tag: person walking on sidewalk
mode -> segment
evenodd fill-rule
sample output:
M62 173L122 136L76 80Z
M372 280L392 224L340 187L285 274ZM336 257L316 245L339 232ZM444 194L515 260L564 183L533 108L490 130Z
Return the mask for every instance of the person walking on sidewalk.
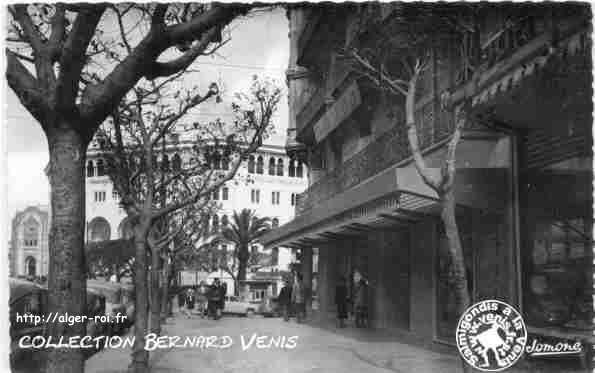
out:
M368 321L368 285L366 280L361 276L355 287L354 291L355 319L355 323L357 328L367 327Z
M303 282L303 276L299 273L297 273L294 282L292 290L291 295L292 302L295 308L297 322L300 323L305 317L305 298Z
M195 291L191 288L187 290L186 303L186 314L189 319L195 307L196 298L194 292Z
M288 279L284 280L284 285L281 290L278 297L278 302L282 309L284 321L289 321L290 308L292 299L292 291Z
M345 320L348 316L348 308L347 310L348 302L347 289L346 282L346 278L343 276L341 276L338 285L336 286L335 297L335 302L337 309L337 316L338 320L339 328L343 328L345 325Z

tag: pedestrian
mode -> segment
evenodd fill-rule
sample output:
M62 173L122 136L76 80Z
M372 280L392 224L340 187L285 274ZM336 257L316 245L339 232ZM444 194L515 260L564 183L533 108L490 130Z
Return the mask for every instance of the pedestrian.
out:
M356 327L361 328L368 326L368 294L369 290L367 281L361 276L357 276L360 277L358 282L356 283L354 291L355 321Z
M335 297L335 302L337 309L337 316L339 328L343 328L345 325L345 320L348 316L348 298L347 293L346 278L343 276L341 276L338 285L336 286Z
M216 305L216 319L220 319L221 318L224 307L225 296L226 294L226 289L222 283L221 283L219 278L215 278L214 285L215 283L216 299L215 301Z
M194 293L194 289L190 288L187 292L186 302L187 316L189 318L190 318L195 306L196 298Z
M182 312L183 312L185 304L186 295L182 288L178 292L178 309Z
M290 280L286 279L278 297L278 303L282 309L284 321L289 321L289 316L292 297L292 291L290 285Z
M301 323L302 319L305 318L305 297L304 292L303 281L302 283L303 278L302 274L298 273L297 272L294 282L291 294L292 303L293 303L296 314L296 319L298 323Z
M216 278L210 286L207 296L207 312L208 318L212 318L215 320L217 319L219 302L219 290L217 284Z

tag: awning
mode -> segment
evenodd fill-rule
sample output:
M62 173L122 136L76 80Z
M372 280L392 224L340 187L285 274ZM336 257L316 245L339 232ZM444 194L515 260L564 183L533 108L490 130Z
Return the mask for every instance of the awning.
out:
M436 193L423 182L413 164L409 160L386 169L367 180L322 202L311 209L305 211L293 220L277 228L263 236L260 241L265 248L280 247L297 248L316 245L331 240L351 238L376 229L400 226L406 227L429 216L438 216L441 210L440 202ZM498 184L506 181L507 159L501 151L506 148L506 137L489 134L465 134L457 150L457 173L455 193L459 209L472 207L491 209L502 205L498 189L506 190ZM446 148L443 146L424 156L430 172L441 173L439 166L443 163ZM478 179L494 187L484 190L477 188Z

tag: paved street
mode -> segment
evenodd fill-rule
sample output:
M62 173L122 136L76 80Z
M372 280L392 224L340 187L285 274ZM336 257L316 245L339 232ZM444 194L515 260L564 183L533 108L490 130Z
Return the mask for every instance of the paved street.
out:
M195 336L231 336L235 345L226 349L175 348L158 350L152 357L153 372L195 372L198 366L201 372L233 373L304 372L455 372L459 361L452 355L441 354L401 343L369 340L359 336L352 330L347 330L341 335L329 330L303 324L296 324L293 320L288 323L278 318L245 318L228 316L218 321L197 318L189 319L179 316L168 321L164 335ZM86 372L97 373L109 373L122 372L130 361L129 350L104 350L88 360ZM242 350L241 335L247 342L254 333L269 336L297 336L297 346L293 349L272 348L262 349L254 347Z
M400 339L377 331L348 328L338 329L328 323L320 325L296 324L294 320L285 323L281 318L243 317L227 316L218 321L208 320L196 316L190 319L178 314L165 325L163 336L230 336L234 346L224 349L202 349L195 347L160 349L153 353L151 359L152 372L195 373L199 367L201 373L281 373L354 372L441 373L460 372L460 361L455 353L447 353L448 349L432 351L415 345L395 342ZM104 350L87 360L86 373L124 373L130 361L130 348ZM531 362L521 362L505 372L513 373L530 372L542 373L565 372L585 372L575 362L565 363L559 360ZM297 336L297 346L292 349L274 348L263 349L252 346L246 350L242 349L242 335L246 344L254 333L263 336L275 337L282 336Z

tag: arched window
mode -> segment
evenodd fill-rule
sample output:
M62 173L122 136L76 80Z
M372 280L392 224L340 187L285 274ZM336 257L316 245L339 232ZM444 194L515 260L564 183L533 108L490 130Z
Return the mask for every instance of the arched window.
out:
M255 159L253 155L251 155L250 157L249 155L248 166L248 172L250 173L254 173L255 171Z
M87 177L94 177L95 175L95 169L93 161L88 161L87 166Z
M264 163L263 158L262 156L258 156L256 166L256 173L259 174L263 174L264 172Z
M212 229L213 233L218 233L219 231L219 219L217 215L214 215L213 218L212 225Z
M163 155L161 165L161 170L164 172L168 172L170 167L169 163L169 159L167 155Z
M123 219L118 228L118 232L119 238L124 239L128 239L132 238L134 234L133 229L131 222L129 218L124 218L126 219Z
M97 176L104 176L105 174L105 170L104 163L103 159L99 159L97 162Z
M272 221L272 227L275 228L279 226L279 219L277 218L273 218Z
M296 176L299 178L302 178L304 174L304 170L303 163L300 161L299 160L296 172Z
M182 167L182 161L180 155L176 153L173 157L172 162L172 167L174 171L180 171Z
M30 256L28 256L25 261L25 270L27 275L30 276L36 276L36 260L34 257Z
M101 217L95 217L89 224L88 229L88 233L89 241L93 242L104 241L109 240L111 232L110 227L108 222L105 218Z
M291 159L289 165L288 172L288 176L291 177L295 177L296 175L296 170L295 159Z
M279 158L277 162L277 176L283 176L284 172L283 158Z
M24 224L24 230L23 234L24 246L29 247L34 247L38 246L39 240L39 225L33 217L29 217Z
M268 171L269 175L270 175L274 176L276 171L275 166L275 158L273 157L271 157L269 161L269 167Z

